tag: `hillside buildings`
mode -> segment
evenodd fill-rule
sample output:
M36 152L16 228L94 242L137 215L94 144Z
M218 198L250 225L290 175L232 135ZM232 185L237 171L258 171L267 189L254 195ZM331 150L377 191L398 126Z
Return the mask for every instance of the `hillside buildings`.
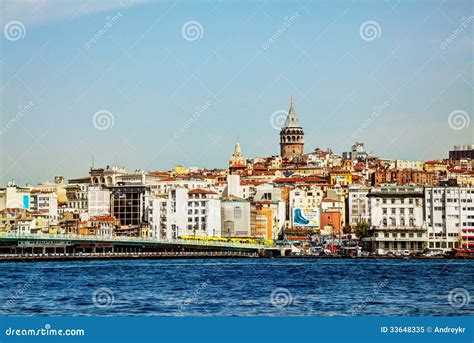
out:
M88 175L70 179L66 183L61 176L56 176L53 183L19 186L12 182L0 189L0 232L118 236L140 236L166 240L188 237L248 238L262 240L288 240L302 244L330 242L331 245L362 244L366 249L380 254L410 252L418 252L429 249L442 251L455 248L470 249L474 248L474 176L472 155L473 145L455 146L448 158L426 161L392 160L375 156L366 150L363 143L357 141L348 151L340 155L327 148L315 148L304 154L304 129L300 126L292 98L284 126L280 131L279 154L274 156L244 157L240 143L236 143L225 169L188 168L180 165L169 171L129 171L119 167L91 168ZM367 227L367 232L359 238L358 227Z

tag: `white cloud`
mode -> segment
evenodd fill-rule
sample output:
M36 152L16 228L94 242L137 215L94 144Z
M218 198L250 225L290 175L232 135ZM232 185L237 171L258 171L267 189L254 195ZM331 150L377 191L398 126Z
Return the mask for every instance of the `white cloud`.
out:
M2 26L9 22L14 20L22 22L26 26L40 25L46 23L57 21L66 20L76 17L128 7L147 2L147 0L52 0L7 0L2 1L0 18L0 25Z

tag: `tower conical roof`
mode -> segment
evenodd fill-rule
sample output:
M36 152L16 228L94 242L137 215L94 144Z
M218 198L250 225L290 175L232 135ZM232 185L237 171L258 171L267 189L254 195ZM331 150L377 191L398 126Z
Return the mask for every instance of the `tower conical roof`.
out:
M236 143L234 151L234 154L241 154L241 148L239 143Z
M285 128L287 128L300 127L298 121L296 114L294 110L293 97L291 97L290 104L290 106L287 118L285 124Z

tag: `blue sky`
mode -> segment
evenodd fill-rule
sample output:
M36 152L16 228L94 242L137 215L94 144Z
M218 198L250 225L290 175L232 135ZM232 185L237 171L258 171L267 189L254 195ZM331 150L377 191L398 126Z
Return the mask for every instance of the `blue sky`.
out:
M119 165L128 169L167 170L176 164L205 167L226 167L236 141L240 141L245 157L270 155L279 153L278 129L273 121L289 107L290 96L294 95L296 112L305 131L305 151L329 147L339 153L348 150L355 140L362 141L373 154L389 158L416 159L445 158L454 144L473 143L473 37L474 13L471 1L288 1L266 2L240 1L149 2L143 1L7 1L0 8L3 33L0 46L2 131L0 136L1 184L13 179L20 183L44 181L56 175L75 177L87 175L93 154L96 166ZM114 124L100 131L93 122L94 114L104 110ZM20 38L11 36L5 29L13 21L21 23ZM461 115L461 124L450 125L450 115ZM190 36L183 33L183 25L191 24ZM29 108L18 116L18 108L28 104ZM374 114L374 108L384 104L383 108ZM192 36L193 24L199 35Z

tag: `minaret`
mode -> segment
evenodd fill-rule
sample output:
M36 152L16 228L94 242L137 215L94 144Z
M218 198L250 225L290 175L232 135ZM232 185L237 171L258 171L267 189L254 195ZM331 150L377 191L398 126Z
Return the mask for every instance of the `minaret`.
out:
M285 125L280 132L280 154L283 159L287 159L296 160L300 159L303 153L304 145L304 133L303 128L299 126L298 119L296 113L294 109L293 97L291 97L289 110Z
M236 165L243 165L245 164L245 160L243 155L241 151L241 148L239 143L236 143L235 147L234 152L231 157L229 162L229 166Z

